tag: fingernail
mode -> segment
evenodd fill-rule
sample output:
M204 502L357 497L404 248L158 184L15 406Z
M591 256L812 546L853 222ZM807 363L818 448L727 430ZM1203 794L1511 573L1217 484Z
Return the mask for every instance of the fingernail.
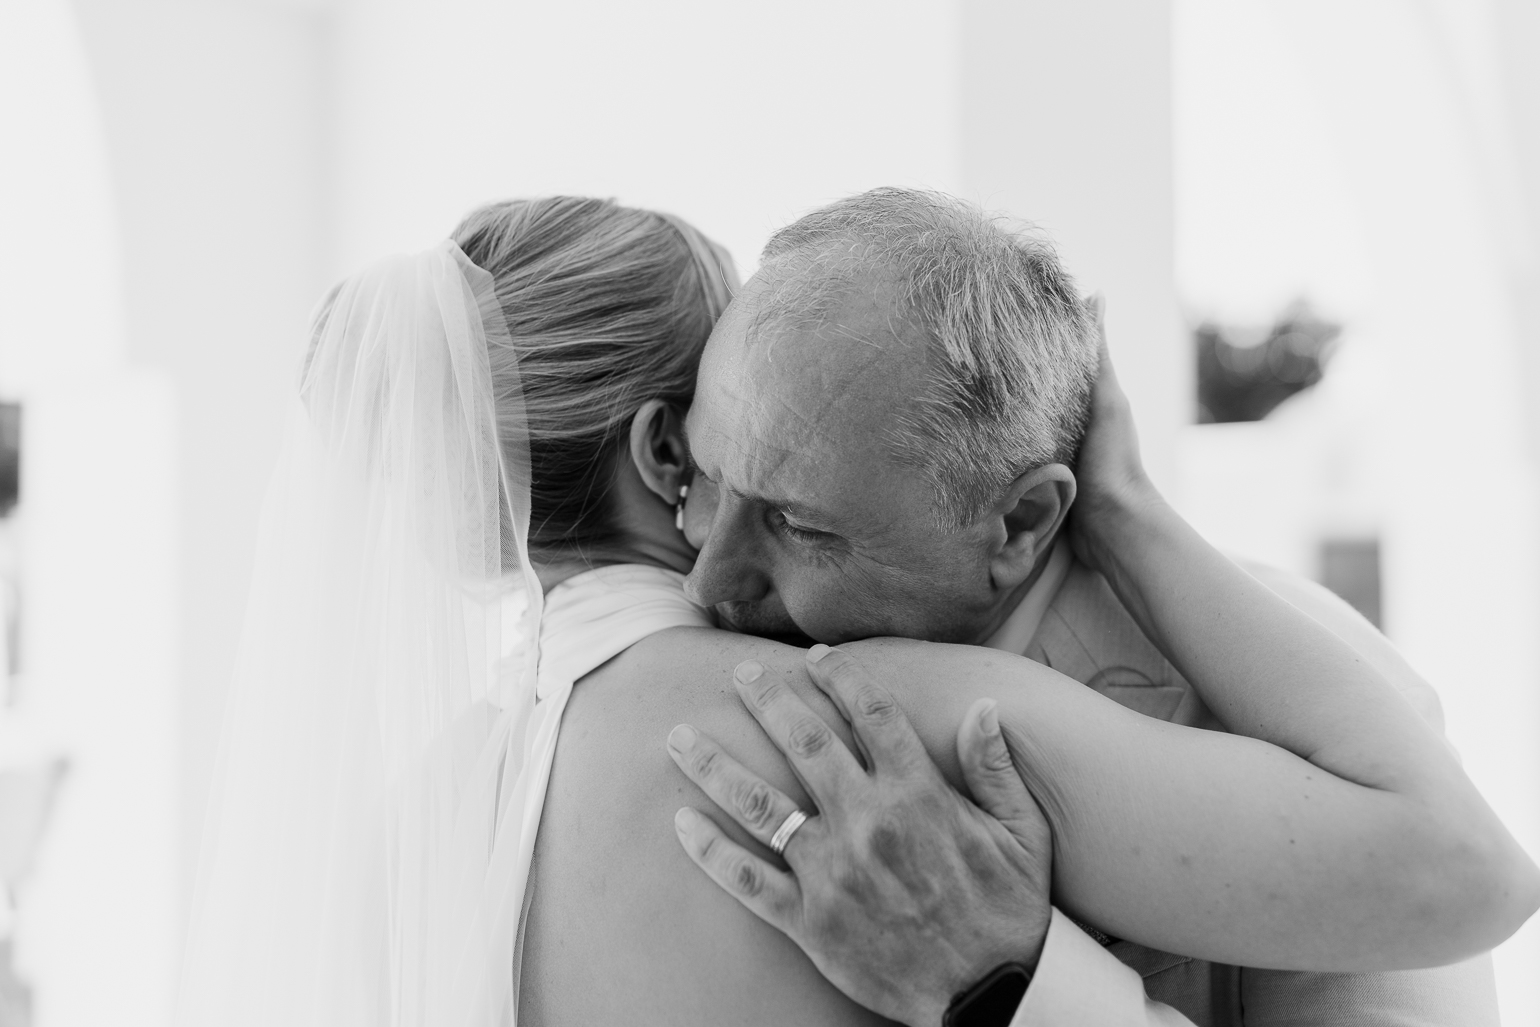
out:
M989 701L979 715L979 724L982 732L987 736L999 734L999 725L997 707L995 701Z
M691 807L684 807L676 811L674 820L676 831L682 834L689 834L693 828L697 814Z
M677 751L685 751L694 747L697 739L697 732L691 725L681 724L671 730L667 739L668 746Z
M820 643L811 647L808 652L807 657L808 661L812 663L820 662L831 650L830 646Z
M749 684L759 679L764 674L764 668L759 662L750 660L742 662L735 668L734 677L739 683Z

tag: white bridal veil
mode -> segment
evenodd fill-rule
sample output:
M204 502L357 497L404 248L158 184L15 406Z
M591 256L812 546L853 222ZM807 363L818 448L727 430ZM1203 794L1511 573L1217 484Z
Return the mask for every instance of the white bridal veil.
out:
M509 344L491 277L447 241L420 255L384 261L338 286L317 316L278 467L262 516L251 600L228 711L193 911L176 1022L183 1027L487 1027L512 1023L515 1010L514 951L530 852L519 844L518 778L524 769L523 727L533 708L541 593L527 554L529 458L518 382L491 382L487 347Z

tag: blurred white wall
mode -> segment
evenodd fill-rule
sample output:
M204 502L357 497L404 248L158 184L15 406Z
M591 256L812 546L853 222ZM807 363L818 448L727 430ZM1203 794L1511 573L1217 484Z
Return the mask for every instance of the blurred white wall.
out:
M0 388L13 395L73 372L91 372L120 363L124 356L122 269L112 183L94 83L72 11L65 0L15 0L0 9L0 99L5 148L0 209L0 375Z
M392 251L429 245L446 234L467 210L490 199L561 192L607 196L680 214L729 247L746 274L771 231L826 200L886 183L957 189L957 24L952 0L847 1L792 0L769 7L680 0L659 4L585 0L556 4L483 0L345 0L337 10L335 175L338 271Z
M186 0L74 0L101 103L121 235L126 302L126 352L132 362L164 371L174 384L181 430L178 440L179 585L183 863L191 868L203 817L224 694L242 619L259 503L275 458L284 385L290 380L309 311L324 290L329 252L327 34L320 14L283 4Z
M1512 133L1512 155L1528 238L1533 242L1540 239L1540 59L1540 5L1530 0L1494 0L1491 21L1491 36L1499 66L1495 70ZM1512 286L1529 396L1540 395L1540 260L1530 259L1525 266L1513 268ZM1540 403L1527 403L1532 456L1540 461Z
M1184 504L1199 527L1222 544L1310 572L1314 544L1333 529L1381 537L1386 632L1442 695L1451 738L1483 793L1533 855L1540 856L1540 552L1535 435L1536 279L1536 178L1540 103L1511 86L1533 76L1532 59L1507 76L1501 54L1533 54L1540 26L1514 6L1477 0L1430 4L1177 0L1178 277L1195 314L1266 324L1290 298L1304 294L1346 325L1342 352L1323 386L1259 424L1196 426L1183 434ZM1505 1023L1540 1023L1540 924L1532 923L1496 952L1499 990Z
M98 97L68 0L12 0L0 7L0 297L0 395L22 403L22 498L11 520L20 555L21 632L20 673L6 690L12 703L0 709L1 762L18 758L17 750L57 753L69 768L33 877L20 892L17 955L24 978L36 985L37 1022L44 1027L112 1022L130 1027L159 1027L168 1017L178 941L177 612L176 412L168 376L130 367L124 329L121 237Z
M37 989L37 1027L70 1027L107 1023L129 1027L161 1027L168 1022L180 942L182 872L178 761L177 617L177 412L168 375L120 366L58 380L25 395L23 558L23 687L16 712L70 763L56 814L46 833L36 876L21 896L19 939L24 972Z
M1384 352L1388 386L1379 455L1388 475L1386 534L1387 627L1410 660L1440 688L1452 738L1482 791L1535 856L1540 856L1540 558L1535 529L1540 516L1526 409L1531 403L1510 276L1534 258L1520 197L1513 188L1503 96L1482 79L1496 68L1489 4L1467 2L1408 9L1387 2L1355 8L1313 3L1292 7L1291 28L1327 97L1331 132L1344 156L1365 219L1374 269L1372 322L1366 319L1364 345ZM1532 923L1497 954L1504 1017L1512 1024L1540 1022L1540 924ZM1362 53L1371 46L1379 57L1371 66Z

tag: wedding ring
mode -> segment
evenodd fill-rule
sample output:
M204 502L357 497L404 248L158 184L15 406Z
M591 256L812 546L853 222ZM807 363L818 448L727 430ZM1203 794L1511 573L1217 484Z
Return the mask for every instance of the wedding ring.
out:
M782 855L792 836L808 819L806 814L800 809L794 809L785 819L769 840L769 846L776 855Z

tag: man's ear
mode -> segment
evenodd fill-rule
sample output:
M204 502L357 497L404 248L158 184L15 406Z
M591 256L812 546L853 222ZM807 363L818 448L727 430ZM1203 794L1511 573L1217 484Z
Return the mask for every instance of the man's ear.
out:
M688 484L689 463L688 449L683 430L684 419L681 412L664 400L652 399L643 404L632 420L629 439L629 456L647 488L672 507L679 501L681 487Z
M1005 590L1014 589L1029 578L1039 559L1052 543L1061 528L1076 495L1076 482L1073 472L1063 464L1053 463L1029 471L1015 480L993 512L1004 524L1004 542L991 560L990 569L994 585Z

